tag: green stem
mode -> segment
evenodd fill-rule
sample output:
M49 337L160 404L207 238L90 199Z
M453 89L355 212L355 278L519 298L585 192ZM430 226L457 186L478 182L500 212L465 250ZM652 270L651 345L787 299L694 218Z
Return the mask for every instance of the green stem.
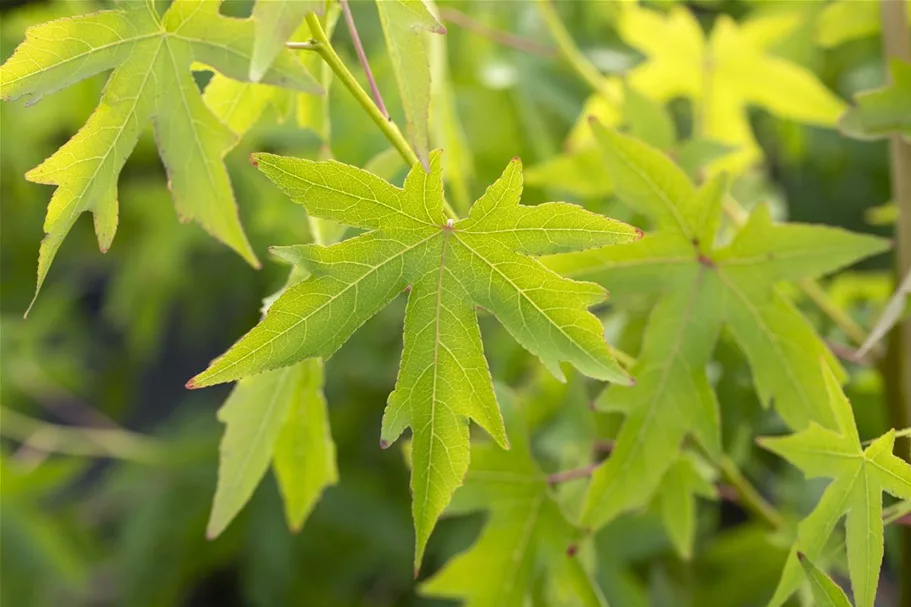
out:
M538 0L541 15L558 49L560 55L577 74L588 83L591 88L609 101L619 104L619 100L606 88L606 81L600 72L584 55L577 46L556 11L551 0Z
M312 12L307 15L306 20L316 44L311 48L320 55L333 71L338 79L342 82L403 158L408 166L412 167L420 161L395 123L391 119L387 119L368 94L348 69L333 48L316 14ZM456 218L458 217L451 205L444 199L444 209L449 217Z
M768 502L764 499L756 489L740 471L731 458L723 454L717 464L719 470L723 478L738 494L738 503L773 529L780 529L784 524L784 520L778 511Z

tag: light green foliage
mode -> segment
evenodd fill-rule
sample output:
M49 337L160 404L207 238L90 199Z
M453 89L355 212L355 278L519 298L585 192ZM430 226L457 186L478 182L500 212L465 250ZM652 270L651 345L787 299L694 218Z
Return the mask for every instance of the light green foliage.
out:
M249 79L254 82L261 80L274 60L282 53L285 44L309 12L321 13L326 0L257 0L254 6L252 16L255 26L255 36L249 72Z
M203 97L206 104L213 113L236 134L241 137L258 122L271 106L282 120L293 117L299 127L310 129L325 141L329 141L328 95L317 96L259 82L243 82L216 72L206 87ZM323 91L327 92L332 81L332 72L316 53L311 51L296 51L299 63L310 72L317 74L316 78ZM340 13L339 5L333 4L325 13L322 19L324 29L328 36L332 35ZM298 41L307 41L311 36L308 25L299 19L291 37ZM298 1L284 0L276 2L269 0L260 0L255 6L281 4L303 5L310 4L307 0Z
M536 464L532 453L525 411L506 390L498 388L497 393L512 441L511 451L504 451L491 442L476 445L465 483L456 494L451 511L461 513L488 510L489 516L481 535L471 548L451 559L441 571L421 585L420 591L427 596L462 600L465 607L522 607L528 603L534 587L543 583L556 596L567 595L570 601L550 603L594 607L607 605L600 590L581 561L579 542L583 541L582 533L568 522L552 494L545 475Z
M844 515L845 523L848 566L856 607L873 607L883 554L883 512L881 495L883 491L905 500L911 499L911 465L892 454L896 433L892 429L864 449L858 435L851 406L841 389L838 379L827 369L825 378L829 402L836 421L834 428L825 428L815 423L798 433L780 438L763 438L761 444L801 469L808 478L833 478L815 508L799 525L797 541L789 557L771 605L781 605L797 589L804 577L798 558L798 551L816 562L839 521Z
M891 83L881 89L857 94L855 100L857 105L846 113L841 119L839 125L842 131L849 136L864 139L879 139L894 134L898 134L911 143L911 64L894 58L890 62Z
M676 158L679 165L689 176L695 178L703 168L727 154L732 148L707 139L677 140L672 117L663 104L646 97L630 87L624 87L623 118L611 114L610 106L593 102L590 115L585 110L566 142L567 151L527 170L526 179L528 184L571 194L583 199L587 199L610 195L614 192L614 185L604 167L603 153L592 137L589 120L606 118L608 125L625 123L631 135Z
M673 7L666 15L631 3L624 3L618 26L621 37L646 55L646 60L630 72L627 82L639 92L662 102L681 96L692 99L698 137L710 139L737 148L736 152L712 164L712 169L738 172L761 158L761 151L752 133L747 114L747 106L759 106L778 116L811 124L832 126L844 109L844 103L824 87L811 71L773 55L768 50L771 45L785 37L798 25L799 15L784 13L757 17L739 25L727 15L719 15L708 40L692 12L683 7Z
M652 218L657 230L639 242L548 258L548 266L566 275L595 280L619 297L649 293L657 296L636 365L631 370L636 386L610 386L597 401L600 409L622 413L627 416L610 459L594 474L583 513L583 523L598 527L624 512L644 505L652 497L669 466L675 461L683 438L689 434L714 458L720 454L719 409L705 372L722 326L727 325L752 367L754 384L764 406L772 403L791 428L803 428L811 419L830 427L835 423L826 404L825 382L818 362L839 366L811 325L776 288L776 282L823 275L888 247L884 240L828 227L772 223L768 206L760 204L728 245L714 247L725 189L724 177L716 177L698 190L666 156L638 141L597 124L593 126L619 197L633 209Z
M292 364L309 357L330 357L360 326L410 285L400 374L383 420L382 444L391 444L409 425L413 431L413 509L417 538L416 566L420 561L429 533L468 468L468 418L474 419L505 448L507 441L483 351L474 306L488 308L521 345L540 358L553 375L562 377L559 362L567 361L592 378L629 383L604 340L602 325L586 308L604 299L605 291L596 285L563 279L531 257L636 240L641 231L566 203L549 203L533 207L521 207L521 163L515 159L472 208L470 216L457 222L445 218L442 208L441 154L432 154L430 174L419 165L412 168L402 190L365 171L333 161L316 162L262 154L253 155L259 169L313 216L371 231L333 246L303 245L283 251L312 272L312 278L291 287L273 304L263 321L187 385L204 387Z
M853 40L874 35L880 31L881 23L881 7L879 2L864 0L836 0L827 4L819 14L816 25L815 42L821 46L831 48ZM908 4L908 15L911 16L911 4Z
M329 430L325 399L322 394L322 362L317 359L310 359L285 368L260 374L240 381L219 412L217 417L227 426L221 443L218 484L207 530L208 537L213 538L220 534L246 503L272 463L285 501L286 515L290 528L298 530L326 487L337 482L334 445Z
M113 69L98 107L78 133L46 161L25 175L31 181L58 186L49 205L39 257L37 295L62 241L82 211L92 211L101 251L109 249L117 227L117 178L146 124L151 120L177 209L182 221L196 220L210 233L236 250L253 265L259 265L240 225L230 183L222 158L234 145L235 137L204 105L189 69L194 61L210 65L229 76L246 79L253 39L251 22L220 16L219 3L200 0L176 0L161 18L151 2L128 2L120 9L50 22L29 30L25 41L0 69L0 95L8 101L27 96L32 102L102 71ZM320 89L294 57L284 51L263 78L264 82L314 92Z
M677 460L666 472L656 497L660 510L663 523L676 550L686 560L692 559L696 530L696 497L711 499L717 498L717 491L705 471L706 466L691 452L683 452Z
M814 598L816 607L851 607L851 603L841 588L822 570L818 567L803 554L798 554L799 560L810 585L812 594Z
M412 146L422 163L427 166L430 147L429 130L429 116L431 96L431 71L428 32L443 34L447 31L433 16L423 0L377 0L376 4L404 110L408 136Z

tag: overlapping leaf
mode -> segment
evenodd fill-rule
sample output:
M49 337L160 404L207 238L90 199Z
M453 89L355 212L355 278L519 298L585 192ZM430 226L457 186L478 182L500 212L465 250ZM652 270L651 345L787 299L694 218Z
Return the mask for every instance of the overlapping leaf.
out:
M327 143L329 139L328 100L324 95L319 97L260 82L246 82L237 80L216 72L206 87L203 97L206 104L215 115L240 137L256 124L271 105L282 119L293 117L299 127L311 129ZM316 74L316 79L323 90L327 92L332 80L332 71L318 55L312 52L300 52L297 60L310 72ZM337 4L332 4L322 18L324 32L331 36L337 22L340 11ZM290 38L302 41L311 39L310 27L303 21L303 13L300 18L295 20L295 27ZM270 0L260 0L255 6L278 4L310 4L307 0L300 2L285 0L274 2Z
M858 94L855 99L857 105L849 110L841 119L839 125L842 131L849 136L864 139L879 139L894 134L898 134L911 143L911 65L894 57L890 62L889 67L891 82L883 88Z
M853 40L878 34L881 28L881 5L877 2L850 0L834 0L826 5L819 14L816 24L815 41L821 46L831 48ZM911 5L907 5L907 13L911 18Z
M593 607L607 605L600 590L580 561L579 546L583 534L569 523L551 494L546 475L539 469L532 454L525 413L505 389L498 388L497 394L512 441L511 451L504 451L492 443L476 445L465 483L457 492L450 511L455 514L489 510L489 517L479 538L470 549L454 557L441 571L420 586L421 593L433 597L461 599L467 607L523 607L527 603L535 585L541 585L541 579L559 597L561 590L570 594L571 604Z
M751 364L756 389L764 406L772 402L790 427L803 428L812 420L833 427L819 360L824 357L833 368L838 365L810 324L776 288L776 282L825 274L888 247L884 240L828 227L772 223L767 205L758 206L732 242L720 248L714 247L726 182L719 176L698 190L668 158L638 141L596 124L592 125L605 153L607 168L622 201L653 219L658 231L636 243L548 258L548 266L567 275L595 280L618 296L651 293L657 296L637 363L630 371L637 381L635 387L610 386L596 403L602 409L622 412L626 417L610 459L593 476L582 521L598 527L622 512L645 505L654 493L687 434L691 435L714 457L720 453L718 405L705 373L721 328L726 325Z
M431 69L427 33L445 34L446 30L434 17L423 0L377 0L376 4L405 114L407 134L413 148L426 169L430 147L429 130L429 118L431 95Z
M337 481L334 445L329 430L325 399L322 394L323 363L318 359L310 359L282 369L267 372L240 381L219 412L219 419L227 425L220 449L219 479L207 533L210 538L219 535L248 500L272 463L285 502L286 518L291 529L299 529L325 488Z
M311 12L321 13L326 2L325 0L257 0L253 8L252 16L255 28L255 35L249 73L249 79L254 82L261 80L274 60L282 53L285 44L301 23L306 15Z
M884 550L882 491L906 500L911 499L911 465L892 454L896 431L891 430L864 449L858 435L851 406L841 389L837 378L826 367L825 378L829 401L837 424L832 428L825 428L815 423L800 432L786 437L761 439L761 444L801 469L808 478L833 478L815 508L799 525L798 538L786 564L780 583L770 604L781 606L805 578L797 554L805 554L811 561L818 559L840 519L845 516L847 556L853 594L857 607L873 607Z
M726 15L719 16L707 40L693 13L682 7L674 7L666 15L629 3L624 6L618 26L621 37L646 55L646 60L629 73L629 83L644 94L661 101L681 96L692 99L698 136L736 147L738 151L712 165L715 170L741 170L760 158L761 151L752 133L747 114L747 106L761 106L777 116L811 124L833 126L844 109L844 103L822 85L811 71L768 53L769 47L799 25L795 15L785 14L758 17L739 25Z
M247 78L253 42L253 24L248 20L230 19L219 14L219 2L200 0L176 0L160 18L152 1L125 2L120 9L53 21L29 30L25 41L0 69L0 94L7 100L28 96L33 101L102 71L113 69L99 106L82 129L52 156L25 176L32 181L58 186L50 202L44 229L47 234L40 248L37 293L64 238L82 211L93 211L100 249L108 250L117 227L117 178L147 122L152 121L178 213L184 220L195 219L214 236L232 247L254 265L258 263L240 225L229 178L221 157L234 145L235 136L204 105L189 69L193 61L211 65L232 78ZM282 52L262 81L305 91L318 92L320 88L291 54Z
M263 154L254 155L256 165L297 203L304 205L311 215L370 231L333 246L305 245L283 249L282 254L308 268L313 277L291 287L273 304L263 321L187 385L191 387L207 386L290 365L309 357L329 357L366 321L410 285L405 321L404 350L398 379L383 420L382 443L388 446L410 425L413 432L413 510L417 539L416 564L420 562L429 533L467 470L469 451L467 419L474 419L504 448L507 441L483 351L474 306L488 308L521 345L536 355L555 376L562 376L559 363L566 360L592 378L629 383L604 340L601 323L585 309L606 297L601 286L564 279L534 260L533 256L636 240L640 230L564 203L550 203L533 207L520 206L521 164L516 159L473 207L469 217L456 222L443 215L440 153L432 154L430 174L417 165L411 169L402 190L360 169L332 161L315 162Z

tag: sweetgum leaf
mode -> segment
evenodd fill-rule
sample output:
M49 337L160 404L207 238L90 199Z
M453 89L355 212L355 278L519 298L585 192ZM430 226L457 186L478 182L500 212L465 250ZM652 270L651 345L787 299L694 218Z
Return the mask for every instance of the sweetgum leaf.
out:
M737 151L711 165L713 170L740 171L761 158L761 151L752 133L747 114L748 106L759 106L780 117L822 126L833 126L844 109L844 103L826 88L811 71L769 53L768 48L799 25L799 16L785 13L758 17L739 25L727 15L719 16L707 39L693 13L683 7L674 7L665 14L630 3L624 4L618 26L621 37L646 55L646 60L629 72L628 83L639 92L662 102L680 96L692 99L700 137L735 147Z
M911 143L911 63L904 62L896 58L891 58L889 65L892 83L880 89L861 93L855 96L857 106L849 110L840 120L839 127L846 134L852 137L863 139L880 139L893 134L898 134Z
M691 434L713 457L720 453L719 406L705 372L722 326L728 327L752 366L754 383L764 406L772 403L790 427L803 428L812 420L831 427L835 421L827 405L825 383L818 361L824 357L830 365L838 365L812 326L776 288L776 282L826 274L888 247L886 240L829 227L773 223L767 205L759 205L728 246L714 248L725 190L724 177L716 177L698 190L670 159L645 144L594 123L593 128L605 154L608 172L622 201L654 220L657 230L639 242L547 258L547 266L567 275L595 280L619 296L654 293L658 299L651 313L637 364L630 371L637 381L634 387L610 386L596 403L602 409L622 412L626 417L610 459L594 473L582 518L585 525L601 526L623 512L645 505L653 496L666 470L675 461L684 437Z
M791 552L770 605L782 605L805 578L799 562L798 553L804 554L811 560L818 560L839 519L845 517L847 556L853 594L857 607L873 607L884 550L882 499L883 491L905 500L911 499L911 465L892 454L896 432L892 429L864 449L858 435L851 406L841 388L838 380L827 366L823 365L829 402L837 424L832 428L825 428L815 423L800 432L785 437L760 439L761 444L801 469L808 478L833 478L815 508L799 525L797 542Z
M580 561L577 544L583 540L582 532L569 523L552 495L546 476L537 465L532 454L525 413L505 389L498 389L497 394L512 441L511 451L504 451L491 443L476 445L464 486L459 489L453 502L459 513L488 510L489 517L479 538L472 547L450 560L443 569L420 586L420 592L427 596L463 600L466 607L521 607L526 605L539 578L552 585L562 585L571 589L574 604L592 607L607 605L596 583Z
M316 162L264 154L253 155L259 169L313 216L369 231L333 246L305 245L282 249L282 254L306 267L313 276L291 287L271 306L263 321L189 383L188 387L207 386L290 365L311 357L328 358L365 322L410 285L405 322L403 355L395 391L391 394L383 422L382 442L388 446L409 426L413 433L413 513L417 538L416 567L433 526L467 471L469 454L468 419L474 419L504 448L507 441L483 350L474 307L481 306L492 312L522 346L537 356L554 375L561 378L560 362L567 361L590 377L623 383L631 382L605 343L601 323L586 308L605 299L605 290L595 284L570 281L545 268L533 256L638 240L642 231L567 203L548 203L533 207L521 206L521 164L516 158L471 209L470 216L457 222L444 216L440 152L433 153L429 174L418 163L411 169L401 189L361 169L333 161Z
M325 400L322 394L322 363L316 358L292 366L258 375L240 381L217 415L227 425L221 444L218 483L207 532L209 538L217 537L241 510L272 463L285 502L288 525L298 530L324 489L337 481L334 446L329 431Z
M233 78L246 79L253 42L253 23L221 16L218 2L200 0L176 0L160 19L152 1L125 2L120 9L54 21L29 29L25 40L0 70L0 94L6 101L28 96L31 102L102 71L113 69L98 107L78 133L48 159L25 175L31 181L58 186L51 200L44 228L47 234L40 248L36 296L62 241L82 211L92 211L101 251L108 250L117 227L117 178L146 124L151 120L177 210L183 220L195 219L211 234L240 253L250 264L259 265L240 224L229 178L222 158L234 145L236 136L205 107L190 71L191 63L202 62ZM284 51L266 74L262 81L303 91L320 92L316 83L290 53Z

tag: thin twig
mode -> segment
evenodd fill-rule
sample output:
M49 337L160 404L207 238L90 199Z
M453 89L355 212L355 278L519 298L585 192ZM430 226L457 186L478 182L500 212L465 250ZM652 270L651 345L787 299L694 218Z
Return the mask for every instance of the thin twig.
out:
M512 48L524 52L544 57L551 58L556 55L556 49L551 46L505 31L491 27L454 8L445 7L440 9L440 16L443 21L454 24L481 37L500 45Z
M549 484L557 484L568 481L587 477L591 476L596 469L601 465L600 461L581 468L565 470L548 475L547 480Z
M307 14L306 20L312 35L319 44L315 49L337 77L355 98L405 161L408 166L412 167L420 161L402 134L395 122L384 115L376 104L362 87L332 47L327 35L315 13ZM443 203L444 210L450 218L457 219L458 215L444 196Z
M375 103L380 111L387 120L390 120L390 115L384 103L368 61L356 27L354 19L347 0L339 0L345 19L350 34L358 57L364 71Z

